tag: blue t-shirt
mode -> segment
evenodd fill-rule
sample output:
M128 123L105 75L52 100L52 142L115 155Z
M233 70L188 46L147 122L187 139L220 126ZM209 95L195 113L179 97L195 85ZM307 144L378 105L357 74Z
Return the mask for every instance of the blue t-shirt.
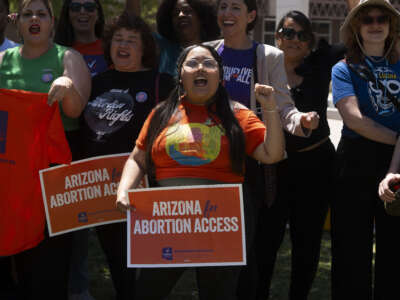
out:
M224 71L224 84L231 99L237 101L250 108L251 80L253 73L253 68L257 43L253 41L253 46L249 49L242 50L225 47L223 43L217 50L222 58Z
M153 37L158 45L160 51L159 62L159 73L167 73L175 77L177 76L177 61L182 49L178 43L171 42L159 34L157 33L153 33Z
M18 46L19 46L19 44L12 41L6 38L5 37L3 42L0 46L0 52L3 51L8 50L6 49L12 48Z
M350 96L357 96L359 108L363 115L384 126L398 132L400 131L400 113L388 98L384 96L386 91L382 91L377 87L375 82L368 82L352 71L343 60L334 66L332 70L332 87L333 101L335 105L344 98ZM398 98L400 95L400 61L395 64L390 64L385 61L378 63L372 63L374 73L387 89L386 92L390 92ZM348 137L358 137L359 135L350 129L344 123L342 135Z
M74 49L81 53L88 67L92 77L105 71L108 69L108 66L104 56L102 45L102 40L98 39L94 42L88 43L82 44L84 43L75 43L73 46Z

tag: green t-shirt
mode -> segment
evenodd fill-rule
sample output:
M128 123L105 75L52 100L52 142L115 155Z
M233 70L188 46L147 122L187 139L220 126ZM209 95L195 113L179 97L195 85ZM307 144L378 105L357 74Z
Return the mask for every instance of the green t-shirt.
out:
M20 52L21 46L9 49L5 52L0 68L0 88L9 89L16 89L44 93L48 93L48 92L53 81L57 78L63 75L64 69L63 62L64 54L68 48L55 44L46 52L46 53L39 57L34 59L26 59L21 56ZM79 120L65 116L60 105L63 124L66 131L71 131L79 128Z

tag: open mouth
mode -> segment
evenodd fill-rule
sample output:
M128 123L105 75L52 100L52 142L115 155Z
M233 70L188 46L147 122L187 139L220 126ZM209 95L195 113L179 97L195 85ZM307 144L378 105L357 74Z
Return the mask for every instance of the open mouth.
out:
M236 23L233 21L224 21L223 24L224 27L230 27L234 25Z
M120 59L121 58L125 59L130 57L130 54L128 52L121 50L120 49L117 53L117 55Z
M32 34L39 34L40 32L40 26L38 24L34 24L29 27L29 32Z
M194 85L197 87L202 87L206 86L208 81L203 77L199 77L201 78L196 78L194 81Z
M83 24L87 24L89 22L89 18L87 17L81 17L77 19L78 23Z

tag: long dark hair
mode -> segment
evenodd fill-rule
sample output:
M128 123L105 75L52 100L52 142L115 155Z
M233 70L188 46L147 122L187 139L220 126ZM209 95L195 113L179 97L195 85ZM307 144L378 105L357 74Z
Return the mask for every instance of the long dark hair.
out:
M158 136L167 126L171 121L172 117L175 122L179 122L179 113L177 110L181 97L180 92L182 88L180 85L181 69L186 58L190 51L197 47L201 47L207 49L218 63L220 78L220 82L213 101L207 104L207 110L211 119L218 119L229 142L231 166L233 172L240 174L244 173L243 169L245 156L245 139L243 131L232 110L228 94L226 90L222 84L223 72L222 60L214 48L206 45L193 45L183 50L177 62L178 74L178 83L168 99L157 106L149 125L145 142L146 146L146 169L147 173L150 177L154 177L154 165L152 159L152 148L155 141Z
M6 8L6 12L9 13L9 9L10 5L9 4L9 0L2 0L2 1Z
M220 30L217 21L216 10L216 6L214 1L206 0L186 0L189 6L193 9L197 16L200 22L201 34L201 38L202 42L210 41L217 39L220 35ZM172 23L172 14L178 0L163 0L161 3L157 12L156 21L157 19L157 31L163 36L169 40L174 42L178 42L178 37L179 33L175 32L174 27Z
M276 29L276 34L279 35L279 30L283 28L286 19L291 18L301 27L303 31L307 33L310 37L308 44L309 49L313 49L315 45L316 41L315 34L313 33L312 26L310 19L304 14L300 11L292 10L285 14L280 20Z
M65 0L61 9L60 16L57 27L54 40L58 44L70 47L74 45L75 39L74 32L69 16L69 6L72 0ZM99 0L95 0L97 7L98 18L97 22L95 26L95 34L97 38L102 38L103 36L104 27L105 23L104 14L101 4Z

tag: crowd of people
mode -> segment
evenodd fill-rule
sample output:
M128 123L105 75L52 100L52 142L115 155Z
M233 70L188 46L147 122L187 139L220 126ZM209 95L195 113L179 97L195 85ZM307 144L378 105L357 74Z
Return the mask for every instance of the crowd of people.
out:
M257 0L162 0L157 11L157 32L153 32L140 15L140 0L126 1L125 10L115 18L106 18L100 0L64 0L60 15L55 17L51 0L21 0L16 15L10 17L8 0L0 1L0 92L21 90L34 101L41 94L45 94L48 107L59 117L65 136L65 158L56 159L36 150L34 159L48 165L103 155L131 152L122 171L115 206L124 213L136 206L126 198L126 190L137 187L145 174L153 187L162 187L242 183L246 241L247 266L195 267L200 299L269 299L276 258L288 224L291 243L291 272L288 300L308 299L318 267L323 226L330 206L331 210L332 264L332 299L400 299L395 270L400 269L400 260L396 254L400 247L395 235L400 229L400 218L388 208L399 200L392 186L400 181L400 79L399 12L386 0L347 0L349 11L340 31L341 44L331 45L324 40L317 40L310 19L300 11L289 11L277 23L275 35L276 47L256 42L250 35L258 19ZM14 196L2 187L0 227L0 298L24 300L49 299L90 300L88 261L88 228L50 238L47 228L36 171L31 177L34 184L27 197ZM166 299L186 268L147 268L138 270L127 267L127 231L125 222L96 226L95 231L108 263L116 299ZM331 82L333 100L343 120L342 136L336 151L331 141L327 117L327 101ZM102 120L105 110L116 105L127 106L129 117L116 119L104 130ZM4 36L7 21L15 22L19 39L15 43ZM0 99L0 142L5 139L3 122L7 122L7 112L2 113L4 99ZM180 144L181 155L171 155L169 147ZM2 158L0 166L5 174L11 169ZM26 182L17 183L16 195L26 187ZM0 145L0 156L7 151ZM203 134L191 133L194 127Z

